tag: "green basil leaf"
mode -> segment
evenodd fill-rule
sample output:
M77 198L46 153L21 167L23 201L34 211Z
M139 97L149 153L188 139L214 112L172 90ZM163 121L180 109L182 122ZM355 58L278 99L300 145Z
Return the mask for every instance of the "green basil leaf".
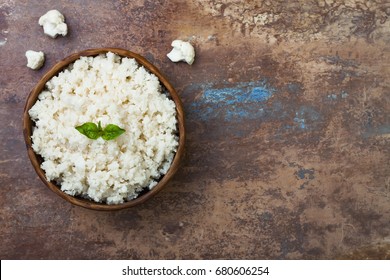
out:
M84 123L83 125L75 127L78 131L87 137L95 140L100 137L107 141L112 140L116 138L125 132L125 130L113 124L108 124L103 130L101 126L101 122L99 120L98 124L97 124L90 122Z
M108 124L104 129L101 136L104 140L111 140L116 138L125 132L125 130L116 125L112 124Z
M94 140L101 136L102 132L95 123L89 122L87 122L80 126L75 127L80 133L91 139L95 139Z
M98 129L99 131L103 131L102 127L101 126L101 121L99 121L98 124Z

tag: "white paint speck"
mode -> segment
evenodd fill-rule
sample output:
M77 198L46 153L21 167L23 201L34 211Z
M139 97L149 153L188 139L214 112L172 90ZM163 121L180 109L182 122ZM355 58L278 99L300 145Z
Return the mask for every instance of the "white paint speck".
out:
M214 35L210 35L207 37L207 41L212 41L216 40L216 36Z
M7 42L7 38L3 38L5 39L1 39L0 42L0 47L4 46Z

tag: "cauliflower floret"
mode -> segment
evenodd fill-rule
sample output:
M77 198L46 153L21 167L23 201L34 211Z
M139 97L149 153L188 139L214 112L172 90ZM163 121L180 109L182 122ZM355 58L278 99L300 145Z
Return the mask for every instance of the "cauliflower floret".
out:
M53 38L57 38L57 35L61 35L63 36L67 35L67 24L65 23L65 19L63 15L57 10L50 10L44 15L39 18L39 26L43 26L44 32L47 35Z
M36 52L37 51L27 50L25 54L27 58L27 67L32 68L30 69L36 70L40 69L44 63L45 59L44 54L42 51Z
M189 42L185 42L181 40L174 40L171 45L173 48L171 52L167 54L168 58L172 61L175 62L184 61L191 65L194 61L195 56L195 52L194 48Z

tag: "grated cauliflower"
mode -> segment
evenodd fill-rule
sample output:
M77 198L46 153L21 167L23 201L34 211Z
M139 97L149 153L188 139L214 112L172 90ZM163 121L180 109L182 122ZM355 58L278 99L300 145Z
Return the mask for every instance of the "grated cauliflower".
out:
M48 180L58 183L64 192L73 196L81 196L99 202L110 204L119 204L137 197L144 188L153 188L161 176L167 172L171 164L178 145L176 113L175 103L163 93L157 77L138 64L135 59L123 58L111 52L94 57L82 57L46 83L46 88L40 94L37 101L29 111L29 115L35 123L32 136L33 148L44 160L40 167L45 171ZM106 141L101 138L91 140L77 131L75 127L86 122L98 123L100 121L103 127L112 122L127 131L114 140Z

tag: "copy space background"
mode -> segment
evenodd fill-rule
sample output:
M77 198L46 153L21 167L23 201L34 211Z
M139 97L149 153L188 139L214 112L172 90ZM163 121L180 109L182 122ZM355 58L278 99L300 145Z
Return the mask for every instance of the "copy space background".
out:
M224 1L198 0L178 1L90 1L30 1L0 0L0 190L0 258L5 259L288 259L389 258L390 226L390 104L390 5L384 1ZM73 206L49 191L36 175L28 159L22 134L22 113L26 96L43 74L59 60L77 51L95 47L119 47L140 53L152 62L169 78L181 97L185 107L187 136L186 155L180 170L162 192L141 206L117 212L97 212ZM39 17L54 7L65 15L69 30L68 36L52 39L44 35L38 23ZM192 66L182 63L174 64L166 57L173 39L189 40L196 48L196 59ZM38 72L27 68L24 53L28 49L45 51L46 65Z

